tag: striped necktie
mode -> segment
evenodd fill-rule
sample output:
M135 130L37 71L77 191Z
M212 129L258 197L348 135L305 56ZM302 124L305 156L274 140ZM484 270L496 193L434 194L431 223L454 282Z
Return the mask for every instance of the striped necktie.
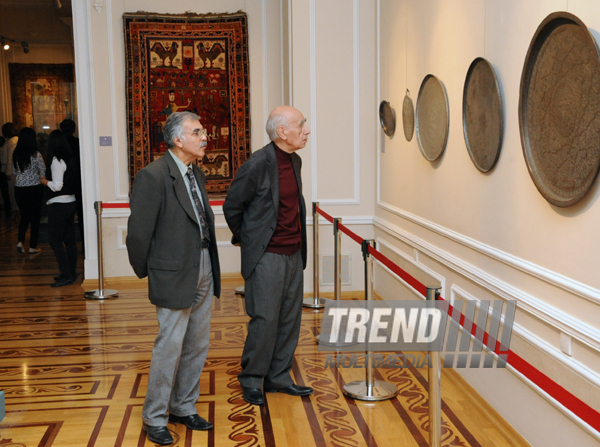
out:
M210 236L207 221L206 214L201 201L198 194L195 178L193 172L191 165L190 165L186 173L189 179L190 183L190 190L198 212L200 223L203 236L208 240L210 240Z

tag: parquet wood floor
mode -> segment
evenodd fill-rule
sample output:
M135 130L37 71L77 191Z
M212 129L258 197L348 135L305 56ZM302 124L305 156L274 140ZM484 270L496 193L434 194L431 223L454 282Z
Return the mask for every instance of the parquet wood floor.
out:
M49 288L56 271L55 261L48 244L39 244L44 252L34 256L15 253L16 221L2 217L0 231L0 386L6 397L6 418L0 422L0 447L63 446L152 446L142 432L141 410L147 386L147 375L157 325L154 308L148 301L145 284L110 284L121 292L118 299L102 302L84 300L80 277L76 284L58 289ZM259 407L246 404L236 378L248 319L245 314L243 299L233 293L240 280L224 280L223 298L214 301L209 356L201 378L201 395L197 405L198 413L214 423L215 428L208 432L193 432L180 425L168 424L178 446L254 447L355 446L428 446L427 370L377 368L375 378L395 383L400 391L397 398L385 402L369 403L345 398L340 390L346 382L364 379L363 369L324 367L326 354L318 352L315 337L319 329L321 313L304 309L299 346L296 353L293 372L296 382L315 388L313 396L302 398L268 393L266 405ZM443 370L443 446L523 446L527 445L455 372Z

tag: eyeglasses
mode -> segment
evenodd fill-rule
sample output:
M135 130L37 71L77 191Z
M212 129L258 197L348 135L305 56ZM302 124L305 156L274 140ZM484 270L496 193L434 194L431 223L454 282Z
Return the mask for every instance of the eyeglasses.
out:
M204 128L200 129L198 129L191 132L188 132L192 135L198 137L202 137L202 136L206 137L207 135L207 130Z

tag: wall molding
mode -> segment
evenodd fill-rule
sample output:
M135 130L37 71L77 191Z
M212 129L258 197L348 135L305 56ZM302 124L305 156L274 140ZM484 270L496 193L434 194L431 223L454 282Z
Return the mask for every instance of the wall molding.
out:
M516 299L518 303L518 308L539 319L551 326L569 335L600 353L600 334L599 330L529 294L524 292L478 268L409 233L385 220L375 215L374 220L375 226L411 246L454 271L502 298L507 299Z
M540 266L480 242L437 224L420 217L382 201L378 198L377 205L382 209L405 219L424 228L447 238L466 247L474 250L491 258L539 279L547 283L600 305L600 290L597 289ZM378 192L380 182L378 180Z
M532 333L514 321L512 332L520 337L523 341L552 358L574 373L598 387L600 387L600 375L585 366L579 362L563 354L557 349L536 335ZM554 398L541 389L538 385L531 381L509 364L505 368L512 373L575 423L597 439L600 440L600 434L581 419L575 415ZM456 295L458 295L465 299L475 301L478 310L480 307L480 300L456 285L452 285L451 289L452 303ZM488 314L491 315L493 308L488 308ZM504 314L501 318L502 324L504 321ZM463 328L459 326L459 330L462 332ZM476 338L471 334L471 339ZM484 346L485 351L489 352Z
M555 360L571 370L582 378L590 382L600 389L600 374L592 370L580 362L564 354L558 349L524 327L514 321L513 326L513 333L519 336L522 340ZM481 300L475 297L458 286L452 284L451 289L452 302L457 295L465 299L475 301L477 309L479 309ZM488 315L492 314L491 306L488 310ZM504 316L503 314L500 321L504 322Z
M316 141L317 137L316 128L316 34L316 21L315 0L310 0L310 50L311 110L311 125L313 135L311 145L311 161L312 177L311 182L312 196L315 201L319 201L321 205L360 205L360 182L361 178L360 171L361 166L360 161L360 77L360 0L353 0L353 119L353 137L354 141L353 150L354 163L353 182L353 198L343 199L318 199L318 154Z
M97 122L95 92L95 83L93 58L94 50L91 36L92 32L91 13L88 2L72 2L75 63L77 82L77 97L79 116L79 131L82 150L81 155L82 170L86 173L83 183L83 204L86 211L84 219L86 223L84 235L87 247L85 262L86 271L97 271L96 219L91 205L99 195L99 186L98 179L100 178L97 148L98 135L96 126Z
M114 183L115 199L120 200L129 199L129 187L125 193L121 192L120 168L119 157L120 152L119 148L117 120L115 64L113 31L112 0L106 0L106 10L108 61L108 68L111 109L111 125L112 139L113 167Z

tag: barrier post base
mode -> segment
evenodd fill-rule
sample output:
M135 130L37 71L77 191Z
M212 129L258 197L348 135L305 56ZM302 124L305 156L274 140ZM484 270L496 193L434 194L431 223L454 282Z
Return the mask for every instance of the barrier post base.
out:
M369 392L366 381L356 381L346 384L343 389L343 393L348 396L355 399L367 401L380 401L390 399L394 397L398 394L398 389L396 385L388 382L375 380L372 387L371 392Z
M94 290L88 291L85 292L85 298L88 299L100 300L109 299L113 299L118 297L118 291L111 289L103 289L101 292L99 288Z
M324 308L327 302L328 298L325 298L314 297L310 298L307 298L303 299L303 307L309 308L318 309Z

